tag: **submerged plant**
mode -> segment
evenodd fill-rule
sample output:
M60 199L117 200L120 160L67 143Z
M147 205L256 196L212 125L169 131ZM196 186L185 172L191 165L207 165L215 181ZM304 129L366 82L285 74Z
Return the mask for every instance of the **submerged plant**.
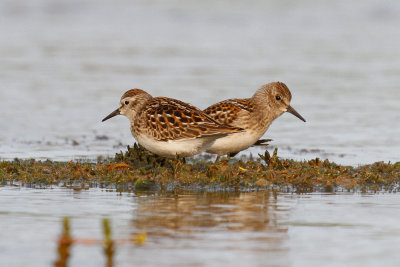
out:
M104 253L106 257L107 261L106 267L111 267L113 266L114 246L114 241L112 240L111 229L109 219L105 218L104 217L103 221L104 245Z
M63 220L63 228L62 233L58 240L58 248L57 246L58 257L54 264L55 267L66 267L70 256L70 248L72 243L72 239L70 233L70 228L69 219L70 218L66 217Z

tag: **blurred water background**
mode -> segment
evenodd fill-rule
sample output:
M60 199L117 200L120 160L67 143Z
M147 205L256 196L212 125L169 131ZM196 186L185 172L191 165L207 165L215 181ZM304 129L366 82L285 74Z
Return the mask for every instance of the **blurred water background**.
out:
M308 120L306 124L289 114L285 114L274 122L264 137L273 139L272 145L279 148L279 155L296 159L327 158L341 163L354 165L379 161L400 161L400 106L400 2L395 0L329 1L308 0L304 1L191 1L59 0L2 0L0 6L0 159L27 158L66 160L112 155L133 142L127 118L119 117L101 124L101 119L116 108L123 92L131 88L141 88L156 96L167 96L180 99L202 108L227 98L250 97L259 86L272 81L284 81L293 93L292 106ZM249 149L243 154L260 153L263 149Z

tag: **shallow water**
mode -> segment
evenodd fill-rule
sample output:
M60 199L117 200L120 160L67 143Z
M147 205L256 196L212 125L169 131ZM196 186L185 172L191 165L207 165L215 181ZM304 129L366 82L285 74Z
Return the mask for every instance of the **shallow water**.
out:
M217 1L131 1L115 0L53 1L47 0L25 1L4 0L0 4L1 30L0 50L0 158L46 158L65 160L111 155L133 143L127 120L121 117L102 123L101 119L117 107L119 98L125 90L135 87L143 88L155 96L168 96L178 98L204 108L222 99L234 97L249 97L262 84L277 80L286 82L293 94L292 104L307 120L306 124L289 114L285 114L275 122L264 137L274 139L272 145L278 147L282 156L298 159L321 157L352 165L383 160L400 161L400 109L398 103L400 96L400 32L400 2L395 0L323 1ZM263 152L259 149L250 149L244 154Z
M171 194L147 193L142 194L120 193L111 190L93 189L77 191L62 188L38 189L6 186L0 188L1 201L0 210L0 257L2 266L50 266L56 257L56 240L61 231L62 216L71 216L71 234L77 238L102 239L101 218L111 218L113 237L118 239L131 237L138 233L147 233L147 242L140 246L130 243L117 245L115 258L116 266L245 266L398 266L400 262L398 250L400 243L400 194L363 195L359 194L279 194L275 196L269 192L219 193L214 192ZM71 252L70 266L102 266L105 262L101 245L75 245Z

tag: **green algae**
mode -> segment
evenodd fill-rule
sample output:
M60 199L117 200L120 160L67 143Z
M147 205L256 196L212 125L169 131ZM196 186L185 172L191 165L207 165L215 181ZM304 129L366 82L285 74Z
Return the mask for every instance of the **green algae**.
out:
M266 150L264 154L247 160L224 159L216 163L210 161L205 158L192 158L187 162L183 159L168 159L154 155L136 144L123 152L117 153L114 158L106 159L99 159L97 163L83 162L65 162L26 160L0 161L0 184L11 184L43 186L55 185L69 187L76 189L91 187L112 187L126 191L143 190L172 190L192 188L199 189L211 188L225 190L273 189L278 191L303 192L347 190L349 191L374 192L380 191L395 192L399 190L400 174L400 161L394 164L381 162L355 167L339 165L328 160L322 161L318 158L306 161L297 161L279 158L276 148L272 155Z

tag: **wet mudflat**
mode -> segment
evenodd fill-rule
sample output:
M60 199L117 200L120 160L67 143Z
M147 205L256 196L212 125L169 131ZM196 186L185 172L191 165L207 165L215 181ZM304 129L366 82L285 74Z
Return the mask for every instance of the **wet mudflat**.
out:
M115 266L130 266L134 265L149 266L159 265L168 266L219 266L223 265L242 266L336 266L340 265L365 266L398 266L400 259L397 249L400 244L400 194L323 193L297 194L273 193L269 191L255 192L194 192L166 193L155 192L137 193L123 193L112 190L93 188L85 190L75 190L57 187L42 189L8 186L2 186L0 190L1 199L0 212L0 240L2 264L6 266L50 266L56 259L57 239L61 232L61 221L64 216L70 216L71 235L76 238L102 239L101 219L106 217L110 219L114 239L125 239L144 232L147 236L147 241L141 244L133 243L116 244ZM105 262L102 244L77 244L72 246L70 261L71 266L102 266Z

